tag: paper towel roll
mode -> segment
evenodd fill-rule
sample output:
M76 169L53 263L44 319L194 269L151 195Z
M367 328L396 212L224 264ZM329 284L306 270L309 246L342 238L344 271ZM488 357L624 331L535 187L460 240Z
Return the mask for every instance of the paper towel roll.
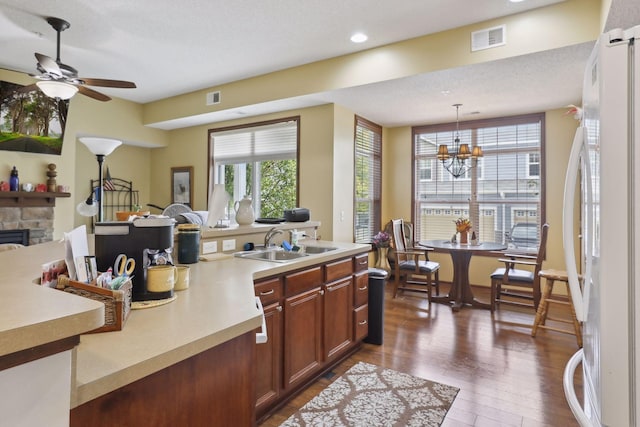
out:
M214 184L209 200L208 212L208 216L206 225L210 227L215 227L219 220L223 219L225 216L225 210L228 205L230 198L224 187L224 184Z

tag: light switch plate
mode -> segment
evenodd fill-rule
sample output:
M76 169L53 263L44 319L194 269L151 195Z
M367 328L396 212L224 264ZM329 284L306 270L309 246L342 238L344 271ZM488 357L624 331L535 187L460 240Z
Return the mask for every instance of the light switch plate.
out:
M225 251L235 250L236 248L236 240L234 239L229 239L227 240L223 240L222 243L222 250Z
M202 248L203 254L205 254L213 253L217 252L217 241L211 241L209 242L203 242L203 250Z

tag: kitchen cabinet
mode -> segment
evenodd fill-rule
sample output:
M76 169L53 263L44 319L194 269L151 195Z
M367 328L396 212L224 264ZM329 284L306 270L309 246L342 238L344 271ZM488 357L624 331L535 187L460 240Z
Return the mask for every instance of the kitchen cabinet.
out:
M323 360L322 355L322 340L323 298L324 290L322 289L323 281L322 267L318 266L284 276L285 295L284 310L284 387L289 388L293 387L306 379L321 366Z
M356 350L367 334L367 321L368 280L367 271L368 257L366 253L290 272L255 282L255 294L261 298L265 311L269 340L267 344L257 344L257 359L256 380L257 388L256 413L259 420L265 419L270 411L280 405L296 392Z
M281 301L283 294L283 287L281 278L275 278L254 283L255 295L260 297L263 306L268 339L266 343L256 344L256 413L258 417L263 413L265 409L277 401L280 395L282 387L282 344L283 310Z

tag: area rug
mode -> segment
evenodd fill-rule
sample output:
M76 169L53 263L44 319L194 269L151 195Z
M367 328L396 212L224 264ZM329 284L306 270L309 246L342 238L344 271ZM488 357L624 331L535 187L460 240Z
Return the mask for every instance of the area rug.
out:
M351 368L284 422L280 427L300 427L304 426L329 427L389 426L440 426L460 389L451 386L434 382L363 362L359 362Z

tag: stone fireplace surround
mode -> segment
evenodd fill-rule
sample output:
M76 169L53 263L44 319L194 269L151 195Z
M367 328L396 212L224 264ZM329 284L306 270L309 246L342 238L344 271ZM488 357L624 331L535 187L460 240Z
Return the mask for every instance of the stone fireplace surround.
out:
M0 192L0 234L7 234L2 232L11 231L28 230L29 238L28 246L51 241L53 238L54 210L56 198L63 197L70 197L70 193L48 192L39 193L35 192ZM21 241L9 242L4 238L4 243L22 243ZM17 239L21 239L21 233L15 233L19 236L13 236Z
M53 237L53 229L54 207L0 207L0 233L6 231L29 230L29 240L28 245L32 245L51 241ZM5 242L6 243L23 243L20 241Z

